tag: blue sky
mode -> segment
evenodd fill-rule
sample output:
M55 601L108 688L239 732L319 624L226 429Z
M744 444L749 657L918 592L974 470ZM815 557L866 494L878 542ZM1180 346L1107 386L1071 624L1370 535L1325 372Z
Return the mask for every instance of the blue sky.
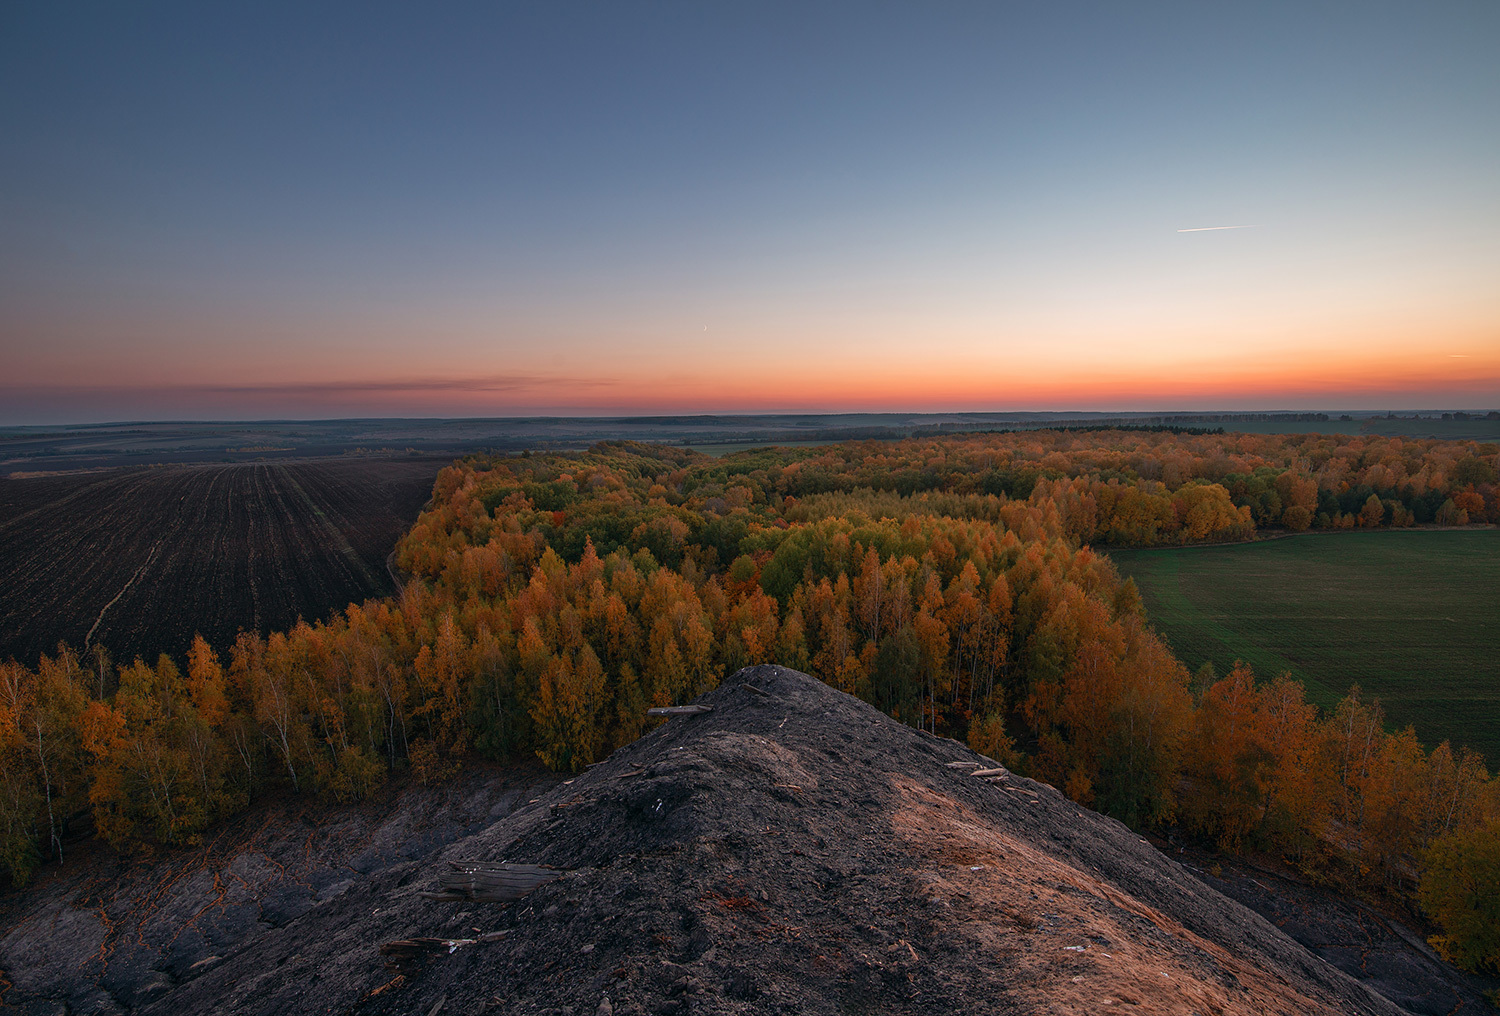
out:
M322 5L10 4L0 11L0 350L9 423L97 418L797 409L962 409L1428 405L1485 406L1500 399L1500 5L1476 4L646 4ZM1220 224L1254 229L1178 233Z

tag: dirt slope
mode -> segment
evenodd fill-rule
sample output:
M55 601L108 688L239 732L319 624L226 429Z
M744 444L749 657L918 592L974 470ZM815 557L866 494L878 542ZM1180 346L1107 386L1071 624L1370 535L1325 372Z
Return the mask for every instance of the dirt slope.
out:
M44 865L34 885L0 895L0 1005L30 1013L121 1013L160 1003L156 1012L192 1012L174 1002L180 985L191 984L218 963L234 964L245 954L272 956L278 964L305 950L310 942L327 940L378 974L381 960L358 924L340 927L370 899L426 872L429 858L446 845L485 828L521 804L556 785L559 778L542 770L488 770L476 767L443 788L413 787L391 799L334 809L312 799L267 804L218 830L210 843L154 860L122 858L99 843L74 844L64 866ZM302 1005L302 983L289 977L263 997L260 1012L323 1011Z
M1214 889L1256 911L1314 953L1417 1016L1446 1016L1457 1013L1492 1013L1496 1010L1485 994L1500 991L1500 978L1460 971L1440 958L1424 939L1392 915L1380 913L1356 900L1299 881L1286 872L1279 873L1253 864L1247 859L1169 849L1189 870Z
M956 743L914 731L800 673L770 666L742 670L700 700L714 711L672 720L579 777L538 793L517 784L457 796L452 813L366 831L378 841L361 855L352 830L343 844L353 861L302 880L277 922L246 909L236 932L212 896L232 879L216 868L194 897L161 892L176 907L198 898L204 920L180 932L175 960L141 958L148 976L131 990L106 968L89 994L63 968L101 962L78 933L93 913L61 898L0 939L0 961L14 985L5 999L37 1011L463 1013L1006 1013L1401 1013L1400 1009L1318 958L1257 915L1220 895L1118 823L1078 808L1049 787L1012 776L1000 785L968 774L982 759ZM570 870L517 903L436 902L426 898L449 860L527 862ZM397 972L385 967L379 944L419 936L471 940L487 934L494 939L440 951ZM400 843L401 829L420 829L425 842ZM118 941L111 964L130 947Z

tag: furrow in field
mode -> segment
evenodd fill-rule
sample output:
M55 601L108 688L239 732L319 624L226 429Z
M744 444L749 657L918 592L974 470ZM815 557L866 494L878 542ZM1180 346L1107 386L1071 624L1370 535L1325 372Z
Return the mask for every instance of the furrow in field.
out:
M14 531L0 550L0 561L14 562L9 574L5 576L6 601L10 605L5 614L12 631L23 633L34 631L38 622L57 617L53 638L34 637L24 644L27 655L54 649L59 639L80 643L91 622L119 592L149 550L149 544L133 554L129 546L139 531L117 509L146 480L141 474L125 474L107 485L89 484L99 498L98 504L89 507L72 498L46 517L49 525L35 532Z
M135 533L135 540L151 540L151 548L138 578L121 590L120 603L112 609L95 638L124 658L136 655L151 656L142 639L146 629L151 626L169 636L180 613L175 607L173 576L181 556L190 544L182 529L182 518L194 496L196 470L172 470L163 472L135 499L134 504L149 500L142 508L141 523Z
M362 560L339 527L335 525L329 515L298 481L292 469L283 469L282 474L287 489L306 510L306 515L293 513L302 523L309 536L318 541L325 554L331 551L342 557L349 570L349 584L356 588L375 589L380 585L379 579Z

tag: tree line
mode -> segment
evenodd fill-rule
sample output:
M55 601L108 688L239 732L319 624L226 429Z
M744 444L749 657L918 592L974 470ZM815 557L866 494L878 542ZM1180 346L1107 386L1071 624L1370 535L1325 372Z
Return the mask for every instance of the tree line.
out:
M65 647L35 667L0 665L0 860L18 882L45 856L64 857L67 830L85 816L98 834L124 850L187 843L272 788L358 801L397 773L440 780L472 753L505 760L535 755L554 768L576 771L644 732L646 707L687 702L742 665L773 661L809 672L910 724L954 737L1138 828L1172 823L1225 847L1272 849L1317 875L1417 894L1444 929L1449 955L1472 964L1500 959L1500 917L1476 890L1500 876L1500 786L1473 752L1443 744L1427 750L1412 730L1388 733L1378 707L1355 691L1322 716L1291 679L1187 672L1148 626L1136 590L1089 541L1138 544L1246 539L1256 511L1206 474L1250 475L1299 450L1282 474L1344 484L1390 466L1384 450L1354 439L1162 434L1031 433L747 453L718 461L680 449L607 442L586 453L472 459L442 471L431 504L397 548L403 592L268 636L248 632L220 651L197 638L183 657L113 666L102 651L80 658ZM1483 498L1495 455L1482 446L1427 442L1413 472L1453 497L1461 479Z

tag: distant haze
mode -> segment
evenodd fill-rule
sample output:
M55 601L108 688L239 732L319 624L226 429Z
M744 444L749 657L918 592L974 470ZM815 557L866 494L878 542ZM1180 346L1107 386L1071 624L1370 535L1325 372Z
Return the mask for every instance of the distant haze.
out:
M522 5L10 4L0 11L0 421L740 412L1500 407L1500 60L1500 5L1485 2L1202 5L561 4Z

